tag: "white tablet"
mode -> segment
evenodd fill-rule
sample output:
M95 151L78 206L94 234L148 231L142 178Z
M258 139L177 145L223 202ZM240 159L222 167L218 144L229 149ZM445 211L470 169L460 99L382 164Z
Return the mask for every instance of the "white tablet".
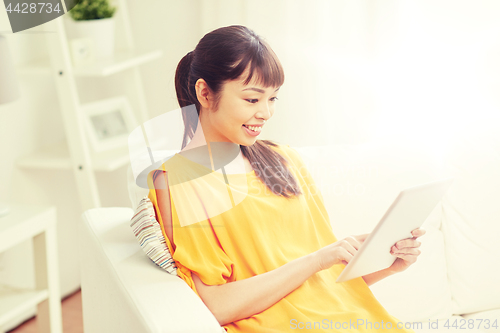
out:
M341 282L369 274L386 268L392 265L396 258L390 254L391 247L398 241L407 238L412 238L411 231L421 226L440 201L454 180L450 178L420 185L402 190L371 233L365 240L355 255L347 265L339 276L336 281Z

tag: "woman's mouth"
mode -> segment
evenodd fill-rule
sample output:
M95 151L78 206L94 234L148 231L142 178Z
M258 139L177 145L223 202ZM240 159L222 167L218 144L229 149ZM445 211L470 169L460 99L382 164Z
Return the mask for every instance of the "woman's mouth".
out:
M256 136L260 134L262 127L263 126L258 126L242 125L245 129L245 130L248 134L252 136Z

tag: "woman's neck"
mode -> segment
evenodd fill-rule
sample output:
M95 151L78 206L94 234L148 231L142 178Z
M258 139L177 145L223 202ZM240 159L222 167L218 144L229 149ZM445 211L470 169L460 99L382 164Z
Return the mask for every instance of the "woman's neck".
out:
M207 145L207 141L206 141L202 127L199 121L198 122L198 126L197 124L196 130L193 136L189 142L181 151L189 150L194 148L203 146Z
M207 140L204 133L199 117L198 122L195 133L192 138L189 142L181 151L182 152L196 148L206 146L210 149L210 140ZM241 150L239 150L238 156L230 163L226 166L229 174L233 173L237 173L250 172L252 169L248 160L242 154Z
M202 112L201 109L198 118L197 116L198 122L194 134L190 141L182 151L191 149L207 145L210 146L210 142L218 141L209 137L210 132L209 125L207 120L204 116L206 112ZM202 130L205 128L207 131Z

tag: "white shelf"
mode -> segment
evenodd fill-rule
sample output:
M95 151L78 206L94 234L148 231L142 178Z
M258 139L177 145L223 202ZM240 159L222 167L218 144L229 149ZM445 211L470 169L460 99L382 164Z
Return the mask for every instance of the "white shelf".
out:
M93 63L73 67L73 72L76 77L102 77L114 74L146 63L161 57L163 53L160 49L155 51L116 51L113 57L98 59ZM18 74L23 75L50 75L51 71L50 63L48 59L40 59L29 63L18 65L17 70Z
M61 302L59 287L59 276L57 242L57 212L54 206L18 204L10 204L11 212L0 219L0 253L30 239L33 245L35 273L35 288L22 288L4 285L0 287L0 329L13 320L23 316L33 308L37 307L37 315L45 318L39 321L40 332L62 333Z
M158 50L159 51L146 52L128 51L122 52L118 52L112 57L102 59L93 64L79 66L73 68L75 76L85 76L83 77L91 76L107 76L148 62L160 58L162 55L162 51Z
M39 149L34 153L18 159L16 163L21 168L45 170L71 170L71 160L68 148L66 142L62 142L57 144ZM128 149L126 146L121 148L97 153L91 153L92 166L94 171L113 171L129 163L129 158Z
M81 101L79 89L87 88L88 84L78 84L78 78L90 77L98 80L119 73L128 77L124 79L134 87L125 91L134 95L134 105L142 122L149 117L145 93L139 66L158 59L162 57L164 51L158 49L154 50L141 48L136 49L129 18L127 0L116 0L116 4L120 9L121 17L116 20L117 25L115 31L121 34L120 42L112 57L101 57L90 63L76 66L71 56L71 49L68 38L72 33L68 30L66 24L75 22L64 21L66 17L62 17L47 22L44 26L44 31L55 32L54 36L46 39L46 45L47 55L36 59L30 59L16 66L17 74L26 76L26 79L44 79L51 78L56 89L64 128L67 141L71 143L71 155L67 144L61 143L38 149L32 153L17 160L17 165L22 168L33 170L47 170L56 171L67 170L73 173L83 210L101 206L95 172L111 172L130 163L128 155L128 146L95 154L86 141L87 137L85 130L80 123ZM113 84L104 79L103 84ZM80 163L86 167L81 169Z
M47 290L17 290L13 288L4 287L0 287L0 327L6 324L11 319L36 306L41 302L47 299L49 295Z

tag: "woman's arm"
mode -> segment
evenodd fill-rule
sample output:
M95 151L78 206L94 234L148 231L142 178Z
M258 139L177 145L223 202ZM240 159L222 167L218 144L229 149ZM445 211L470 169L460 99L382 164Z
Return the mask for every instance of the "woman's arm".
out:
M203 283L199 277L194 274L192 276L199 294L203 301L213 314L221 325L229 323L252 316L265 310L276 303L291 292L300 286L311 276L320 270L312 254L294 260L274 270L242 280L231 282L221 285L210 286Z
M263 311L279 301L288 294L300 286L312 275L335 264L348 263L357 250L359 244L352 236L327 246L313 253L296 259L282 266L271 271L242 280L231 282L225 284L212 286L204 284L198 276L193 273L192 277L199 295L203 301L219 322L222 325L252 316ZM164 227L171 244L175 246L173 237L167 173L158 174L154 181L158 206Z
M324 269L328 269L335 264L346 263L351 260L357 249L358 242L352 237L347 238L334 243L308 255L296 259L274 270L242 280L227 283L222 285L210 286L203 283L199 277L193 274L193 280L200 296L219 322L222 325L252 316L265 310L302 285L312 275Z
M153 179L156 195L158 207L159 208L165 232L175 252L175 246L173 242L173 235L171 219L171 211L169 191L167 172L158 170L153 173Z
M395 273L386 268L382 270L362 276L363 279L368 286L370 286L379 281Z

